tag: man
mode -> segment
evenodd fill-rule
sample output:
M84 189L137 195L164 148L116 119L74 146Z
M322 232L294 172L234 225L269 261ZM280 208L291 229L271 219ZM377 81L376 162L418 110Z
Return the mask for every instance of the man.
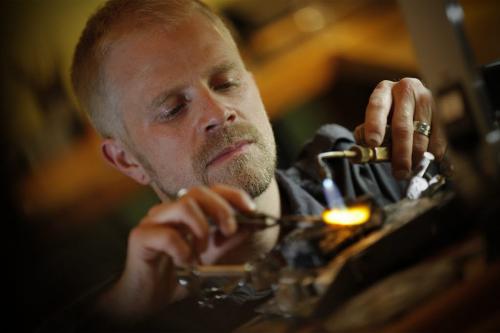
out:
M111 0L90 19L77 47L73 65L72 78L77 97L103 138L102 153L110 164L139 183L151 186L163 202L152 208L130 233L125 266L120 276L98 294L94 305L100 315L120 323L141 321L183 298L185 291L176 284L175 267L195 263L201 264L242 262L272 249L280 235L279 226L255 233L237 226L235 211L247 212L255 210L277 216L289 210L298 187L287 175L275 171L276 150L272 130L252 74L245 67L230 33L218 17L202 3L192 0ZM364 124L364 138L370 146L380 145L392 109L393 166L394 174L399 179L409 178L412 166L424 151L429 150L441 157L446 146L435 124L430 137L413 131L414 120L431 124L433 104L429 91L416 79L404 79L398 82L383 81L376 87L369 101ZM350 134L338 127L329 127L338 144L351 143ZM314 209L323 209L320 204L307 197ZM396 185L390 184L380 193L394 190ZM215 232L209 225L209 219L216 224Z

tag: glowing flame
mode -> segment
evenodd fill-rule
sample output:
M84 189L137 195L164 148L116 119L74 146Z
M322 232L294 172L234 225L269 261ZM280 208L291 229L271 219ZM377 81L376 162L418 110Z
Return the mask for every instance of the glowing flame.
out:
M336 208L325 210L322 215L323 220L328 224L348 226L357 225L362 224L368 221L370 217L370 207L366 205L359 205L343 208Z

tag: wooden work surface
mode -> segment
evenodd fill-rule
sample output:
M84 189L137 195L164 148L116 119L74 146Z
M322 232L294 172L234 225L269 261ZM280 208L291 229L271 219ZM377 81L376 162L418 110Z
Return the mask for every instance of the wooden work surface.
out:
M358 269L358 279L364 280L364 273L379 274L374 268L366 270L363 266L373 266L373 261L382 270L387 270L391 265L386 263L404 252L414 256L415 251L423 254L421 258L402 266L359 291L340 303L333 298L342 296L329 286L328 292L320 294L321 301L309 303L303 299L302 304L311 304L316 310L305 316L295 316L291 319L270 313L277 313L268 310L239 328L236 333L271 332L467 332L498 331L500 327L500 261L489 258L485 239L473 221L460 221L458 216L453 219L455 206L443 206L428 200L422 204L410 202L399 204L398 212L389 217L388 225L355 244L333 259L324 270L339 271L335 261L347 261L338 257L363 257L350 266ZM394 248L389 252L371 247L379 240L392 243ZM447 231L456 233L455 227L464 229L465 233L459 232L442 246L435 246L447 237ZM416 239L408 238L408 232L399 232L400 237L385 238L405 227ZM350 284L357 284L355 273L351 282L347 283L343 280L342 285L348 289ZM392 258L373 258L384 253ZM372 251L371 255L363 256L365 249ZM333 278L331 283L337 283L339 279ZM430 210L419 217L423 210ZM413 254L407 251L413 247Z
M241 333L268 332L416 332L470 332L496 331L500 330L500 289L497 284L500 279L500 262L484 265L484 258L476 257L467 264L475 265L469 277L460 276L453 262L454 255L462 255L468 251L475 254L478 239L471 239L460 247L450 249L440 256L387 278L348 301L344 307L323 318L303 319L289 319L277 316L260 315L234 332Z

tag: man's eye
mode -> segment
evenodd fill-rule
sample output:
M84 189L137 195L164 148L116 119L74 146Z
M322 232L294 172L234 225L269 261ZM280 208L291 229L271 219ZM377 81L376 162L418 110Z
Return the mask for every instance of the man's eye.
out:
M216 91L226 91L239 86L239 83L236 81L228 80L230 81L226 81L219 84L214 84L212 88Z
M186 108L187 104L185 103L180 103L175 106L171 108L167 108L163 110L162 111L162 112L158 114L157 119L157 121L163 122L172 120L174 119L182 113Z

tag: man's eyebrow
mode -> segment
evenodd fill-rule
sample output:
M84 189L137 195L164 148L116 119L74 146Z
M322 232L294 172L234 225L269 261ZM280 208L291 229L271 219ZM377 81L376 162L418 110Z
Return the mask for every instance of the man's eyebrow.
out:
M223 73L226 73L237 68L238 66L236 62L223 62L211 68L205 73L205 77L209 78L215 75Z

